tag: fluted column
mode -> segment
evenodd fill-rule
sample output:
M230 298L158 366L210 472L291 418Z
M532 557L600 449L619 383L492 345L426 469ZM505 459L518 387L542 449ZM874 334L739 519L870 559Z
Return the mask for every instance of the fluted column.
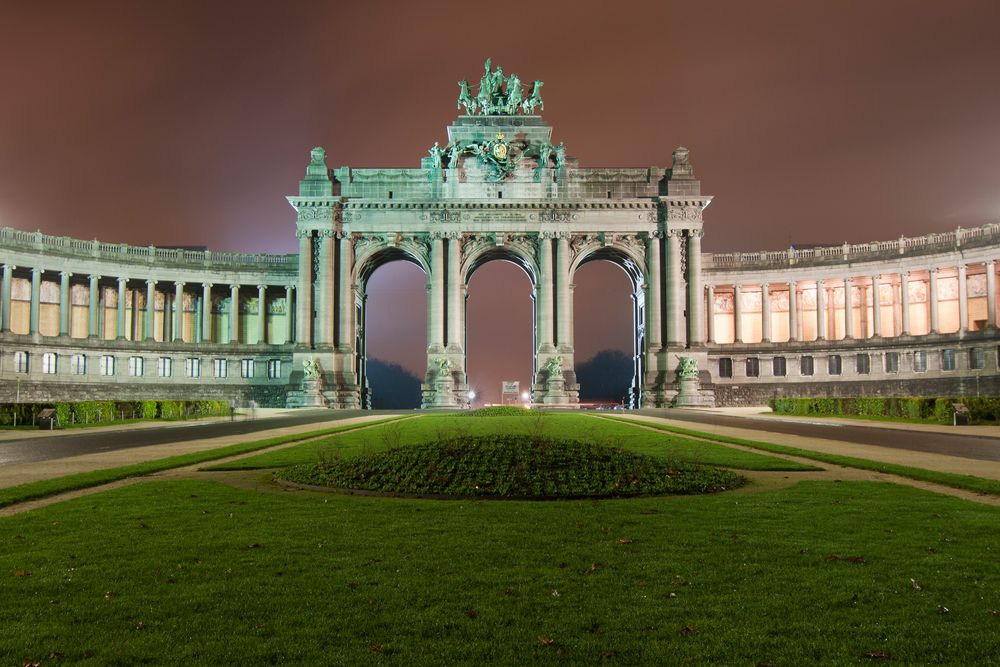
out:
M910 314L909 291L909 271L900 271L900 292L901 314L901 335L906 336L911 335Z
M34 268L31 271L30 313L29 314L29 333L34 335L39 333L40 284L42 269Z
M442 352L444 348L444 290L445 274L444 241L440 234L435 234L431 242L431 272L430 281L431 287L428 308L429 335L428 348L430 352Z
M203 289L202 298L202 341L207 342L214 342L214 335L212 329L212 300L211 293L213 284L206 282L202 284Z
M938 269L936 267L929 270L929 285L930 297L929 301L930 317L930 333L939 333L938 285L937 278Z
M119 277L117 280L118 287L117 291L116 336L117 340L123 340L126 338L125 333L126 311L126 298L127 278Z
M688 231L687 248L687 342L689 347L701 345L704 341L703 309L701 281L701 239L704 232L700 229L693 229Z
M715 314L714 291L714 285L706 285L707 297L706 341L709 343L716 343L714 319Z
M881 337L881 315L880 292L880 276L875 275L871 277L872 285L872 307L873 337Z
M796 281L789 281L788 285L789 293L788 311L789 317L789 341L795 341L799 339L798 332L797 300L796 296L797 286Z
M968 330L968 300L967 279L967 266L963 263L958 266L958 281L959 303L959 332L964 332Z
M174 328L173 337L175 342L183 342L183 315L184 311L183 300L183 291L185 283L180 281L175 281L174 311Z
M99 334L98 305L99 305L99 285L100 275L89 275L88 317L87 328L87 334L89 338L97 338Z
M844 339L853 339L853 289L852 280L849 276L843 279L844 299Z
M558 291L556 297L557 308L556 325L556 335L558 345L561 351L568 351L572 349L572 340L573 326L571 312L572 292L570 288L570 250L568 233L562 233L558 238L556 245L556 283L555 287Z
M267 314L266 285L258 285L258 307L257 330L257 344L261 345L266 344L265 335L266 337L266 318ZM333 315L331 312L328 316L332 325Z
M996 284L995 261L990 259L985 265L986 271L987 293L987 328L996 328L997 323L996 310Z
M662 298L661 287L662 281L660 255L660 232L653 232L647 237L646 315L646 334L647 350L651 352L658 351L662 346L662 321L661 302Z
M285 290L285 344L293 342L293 324L294 320L292 306L294 285L286 285Z
M10 315L13 272L15 266L7 262L3 267L2 288L0 288L0 333L5 333L10 331L11 313Z
M771 342L771 313L769 287L769 283L763 283L761 286L762 312L762 342Z
M336 284L335 248L336 240L332 230L319 231L319 250L317 282L316 312L317 322L315 342L317 346L334 346L334 340Z
M312 298L313 294L312 285L312 244L310 232L304 231L298 231L299 245L297 284L296 316L296 337L295 342L300 346L311 347L313 330L312 323Z
M742 332L742 299L741 284L734 284L734 343L743 343Z
M239 294L240 284L234 284L230 286L231 293L230 298L230 329L229 344L239 344Z
M60 291L59 314L59 336L68 336L70 327L70 297L69 299L71 273L63 270L60 274Z
M666 305L666 337L668 346L678 346L684 344L683 324L683 288L681 268L680 241L681 230L668 230L667 234L666 253L666 269L665 273L666 283L665 301Z
M463 294L463 282L461 276L461 242L459 238L449 238L447 248L447 346L449 350L459 352L464 347Z
M827 338L826 333L826 296L824 283L822 279L816 280L816 325L817 331L816 340L824 340Z
M146 309L145 336L146 340L155 340L154 332L155 316L155 280L147 280Z
M338 305L337 309L338 321L338 331L337 344L341 350L352 350L354 345L354 332L353 327L355 307L352 281L353 267L352 240L346 236L341 236L339 240L338 271Z
M553 351L553 278L552 255L552 237L544 232L539 238L539 266L540 278L536 287L538 310L537 339L540 351L547 352Z

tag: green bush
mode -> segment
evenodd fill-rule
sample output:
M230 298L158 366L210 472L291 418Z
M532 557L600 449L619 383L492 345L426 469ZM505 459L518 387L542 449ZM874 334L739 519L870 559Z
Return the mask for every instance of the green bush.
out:
M969 407L970 423L1000 423L1000 397L945 397L933 398L911 397L860 397L839 399L833 398L777 398L769 400L769 405L776 414L802 415L825 415L830 416L853 415L868 417L890 417L932 421L942 424L953 424L954 404L959 403Z

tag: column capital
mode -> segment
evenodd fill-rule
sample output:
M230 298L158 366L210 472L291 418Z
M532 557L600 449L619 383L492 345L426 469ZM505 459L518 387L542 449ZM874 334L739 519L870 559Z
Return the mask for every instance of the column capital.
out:
M770 285L768 282L764 282L760 284L762 291L765 291L769 290Z
M704 235L704 229L687 229L687 236L690 238L702 238Z
M32 267L31 272L33 276L41 274L44 272L44 269L38 268L33 268Z
M102 279L102 275L91 274L89 276L88 274L88 279L92 281L98 281Z
M258 291L264 291L267 289L267 285L263 284L258 284L257 287Z
M186 283L183 281L174 281L174 285L178 288L183 289Z
M202 287L206 289L211 289L214 285L213 283L209 282L202 282Z
M291 284L288 284L284 286L287 292L288 291L294 291L296 288L296 286Z
M957 266L958 272L963 273L967 271L967 267L965 263L959 263Z
M940 267L932 267L928 269L927 269L929 274L935 276L936 276L939 271L940 271Z
M67 278L72 276L73 274L72 272L63 270L65 271L60 271L59 274L61 278Z
M237 290L241 288L241 284L237 284L239 283L235 284L231 284L229 285L230 289L235 290Z
M740 283L733 283L734 290L738 290L742 289L742 284Z
M145 281L147 285L147 287L154 288L156 284L158 281L154 279L146 279Z
M17 265L6 263L8 264L4 264L4 270L5 272L10 271L17 269Z
M995 267L995 261L994 259L990 259L985 262L986 267L991 268Z
M129 279L125 277L117 277L116 279L120 287L126 285Z

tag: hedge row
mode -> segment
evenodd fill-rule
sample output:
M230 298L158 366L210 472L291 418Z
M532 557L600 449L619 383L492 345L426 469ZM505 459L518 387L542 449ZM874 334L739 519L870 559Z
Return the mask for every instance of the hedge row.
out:
M46 409L55 409L59 425L63 426L75 423L98 423L124 419L181 419L213 415L225 415L229 413L230 405L228 401L170 401L146 400L142 401L91 401L69 402L11 403L0 403L0 425L7 426L37 423L37 416L40 411Z
M929 398L907 397L856 397L852 398L775 398L768 403L776 414L844 416L891 417L933 421L943 424L953 423L954 404L964 404L969 410L970 423L1000 423L1000 397L947 397Z

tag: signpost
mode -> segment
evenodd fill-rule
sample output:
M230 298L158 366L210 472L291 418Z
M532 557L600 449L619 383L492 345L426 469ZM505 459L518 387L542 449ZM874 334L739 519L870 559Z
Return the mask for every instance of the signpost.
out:
M501 403L505 405L513 405L518 403L520 398L520 386L519 381L502 381L501 394Z

